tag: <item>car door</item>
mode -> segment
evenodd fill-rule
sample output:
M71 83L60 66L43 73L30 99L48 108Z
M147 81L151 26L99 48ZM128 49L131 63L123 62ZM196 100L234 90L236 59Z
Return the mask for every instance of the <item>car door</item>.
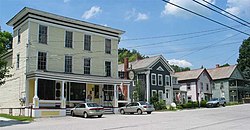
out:
M74 113L75 115L79 115L79 111L78 113L80 105L79 103L75 108Z
M79 115L83 115L84 112L86 108L86 105L85 104L81 104L78 111Z
M126 105L126 108L123 110L126 112L131 112L132 103L128 103L130 104Z
M135 112L133 113L137 112L137 111L139 104L138 103L132 103L131 108L131 112Z

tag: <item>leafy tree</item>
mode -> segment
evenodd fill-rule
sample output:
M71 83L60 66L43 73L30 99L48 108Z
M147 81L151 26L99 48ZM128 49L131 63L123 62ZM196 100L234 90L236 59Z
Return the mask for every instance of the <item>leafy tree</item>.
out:
M219 66L222 67L231 66L229 65L231 64L226 63L226 64Z
M244 40L241 46L240 45L239 54L239 58L237 60L239 69L241 70L245 78L250 79L250 36L248 39Z
M129 62L135 61L137 58L141 59L148 58L147 56L140 54L137 50L133 49L134 50L130 50L123 48L119 48L118 51L118 61L119 63L123 63L124 62L124 58L127 57L129 58Z
M143 94L142 89L142 85L140 80L136 83L135 90L133 93L133 100L136 101L142 101L143 100L143 96L142 92Z
M12 37L11 33L5 31L1 32L3 31L0 31L0 85L4 84L5 82L4 78L12 76L9 73L9 68L7 66L7 61L4 59L3 58L4 54L6 53L8 49L12 48Z
M187 71L192 70L188 67L180 67L176 65L171 65L171 67L175 70L173 71L177 72Z

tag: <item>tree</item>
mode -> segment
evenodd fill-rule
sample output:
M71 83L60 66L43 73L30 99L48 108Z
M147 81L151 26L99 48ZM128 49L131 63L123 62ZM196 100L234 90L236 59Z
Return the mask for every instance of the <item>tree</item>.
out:
M0 85L4 84L5 82L5 80L3 80L7 77L8 77L12 76L9 74L9 68L7 66L7 62L3 57L5 53L6 53L8 49L12 48L12 37L11 33L5 31L1 32L3 31L0 31Z
M119 48L118 51L118 61L119 63L123 63L124 62L124 58L127 57L129 58L129 62L136 61L134 60L148 58L148 56L143 55L138 52L137 50L133 49L134 50L130 50L123 48Z
M239 58L237 60L239 69L241 70L245 78L250 79L250 36L248 39L244 40L241 46L240 45L239 54Z
M133 93L133 100L136 101L142 101L143 100L142 87L141 81L139 81L141 80L137 81L135 88L135 91Z
M176 65L171 65L171 67L175 70L173 71L177 72L187 71L192 70L188 67L180 67Z
M226 63L226 64L219 66L222 67L231 66L229 65L231 64Z

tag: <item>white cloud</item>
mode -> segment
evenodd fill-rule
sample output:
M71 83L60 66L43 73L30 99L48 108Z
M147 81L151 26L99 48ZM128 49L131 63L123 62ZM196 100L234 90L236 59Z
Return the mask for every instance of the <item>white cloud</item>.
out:
M82 18L86 19L90 19L91 18L102 12L101 8L97 6L94 6L89 9L90 10L85 11L83 15L82 14Z
M227 11L235 15L248 16L250 16L249 14L250 12L250 1L248 0L227 0L227 6L226 11Z
M64 0L64 3L66 3L70 1L71 0Z
M169 0L169 2L173 3L180 6L191 10L198 13L202 13L201 14L209 12L209 10L202 6L196 3L191 0ZM188 17L192 15L194 14L192 14L187 12L181 9L170 4L166 4L165 7L165 8L161 13L162 16L171 15L184 17ZM206 1L214 4L215 2L215 0L206 0ZM208 4L201 0L196 0L206 5L208 5Z
M128 20L141 21L149 19L149 18L147 14L136 11L136 9L132 9L132 10L126 12L126 14L125 19Z
M185 60L180 60L172 59L167 61L169 61L169 64L174 65L176 65L180 67L190 67L193 65L191 63Z

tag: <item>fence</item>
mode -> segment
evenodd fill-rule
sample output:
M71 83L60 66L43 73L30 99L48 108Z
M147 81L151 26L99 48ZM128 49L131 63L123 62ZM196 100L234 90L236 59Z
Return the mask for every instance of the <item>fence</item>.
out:
M0 113L8 114L14 116L25 116L26 115L32 117L32 106L28 107L24 107L16 108L0 108ZM24 111L27 110L26 112ZM26 113L28 114L25 114Z

